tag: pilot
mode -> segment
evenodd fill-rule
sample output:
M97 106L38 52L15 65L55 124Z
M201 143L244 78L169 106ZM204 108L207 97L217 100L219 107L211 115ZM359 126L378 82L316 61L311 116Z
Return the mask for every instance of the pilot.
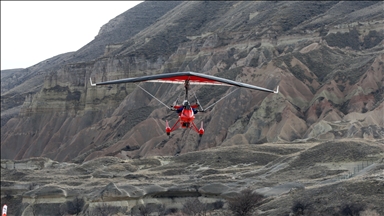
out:
M183 105L183 107L187 109L188 111L190 108L190 103L186 100L184 100Z
M183 105L176 105L172 107L177 110L175 111L180 114L184 108L185 107L184 104L186 104L187 101L185 100L183 103Z
M200 107L199 106L198 104L190 105L190 103L189 102L185 100L184 103L184 107L187 109L191 109L191 107L195 115L198 111L196 108Z
M191 107L193 111L195 115L198 111L196 108L198 108L199 105L197 104L195 104L191 106Z
M188 110L192 108L192 109L195 115L198 111L196 108L198 108L199 105L198 104L190 105L190 104L186 99L185 101L184 99L183 104L184 105L180 106L177 105L173 107L175 108L177 113L181 113L184 108Z
M183 109L183 106L179 106L179 108L177 108L176 112L179 113L181 113Z

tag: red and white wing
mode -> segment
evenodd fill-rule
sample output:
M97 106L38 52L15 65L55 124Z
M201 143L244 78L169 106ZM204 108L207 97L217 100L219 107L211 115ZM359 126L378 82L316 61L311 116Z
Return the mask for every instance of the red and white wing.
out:
M186 80L189 80L189 84L198 85L215 85L234 86L247 88L257 90L273 93L278 93L278 86L276 91L260 87L231 80L195 72L177 72L173 73L160 74L147 76L129 78L109 81L96 83L92 83L91 79L91 86L103 85L118 84L125 83L148 82L172 83L177 84L184 84Z

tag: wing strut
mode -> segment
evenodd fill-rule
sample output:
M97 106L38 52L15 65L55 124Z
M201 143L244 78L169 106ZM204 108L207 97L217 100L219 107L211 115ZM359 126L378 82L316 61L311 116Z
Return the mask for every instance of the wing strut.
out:
M196 100L197 105L198 104L201 111L204 111L204 109L201 105L198 99L197 98L197 97L194 91L194 96Z
M135 83L133 83L137 86L152 97L162 104L169 109L172 110L172 108L168 106L160 100L147 91L139 85Z
M206 108L201 111L204 112L216 104L220 101L228 96L240 88L236 88L236 89L230 92L226 95L221 98L217 101L212 104Z

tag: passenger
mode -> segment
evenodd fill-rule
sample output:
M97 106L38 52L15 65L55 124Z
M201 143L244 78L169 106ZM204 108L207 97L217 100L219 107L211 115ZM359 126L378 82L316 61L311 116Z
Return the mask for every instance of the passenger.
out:
M191 106L192 109L195 115L198 111L197 108L200 106L197 104L195 104Z
M177 105L172 107L175 108L177 113L179 113L180 114L184 108L184 107L180 105Z
M197 104L190 105L190 103L186 100L184 100L183 103L183 105L176 105L172 107L176 109L176 112L180 114L181 113L183 109L187 109L187 110L192 108L194 114L195 114L199 111L196 109L200 106Z

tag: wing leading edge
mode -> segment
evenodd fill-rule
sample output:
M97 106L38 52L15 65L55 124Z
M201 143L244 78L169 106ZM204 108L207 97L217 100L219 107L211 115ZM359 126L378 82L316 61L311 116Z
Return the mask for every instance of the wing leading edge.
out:
M189 84L198 85L215 85L234 86L252 89L267 92L274 93L278 93L278 86L276 91L260 87L231 80L195 72L175 72L171 73L152 75L139 77L129 78L122 79L109 81L96 83L92 83L92 80L90 80L92 86L105 85L126 83L147 82L156 82L167 83L180 84L184 84L186 80L189 80Z

